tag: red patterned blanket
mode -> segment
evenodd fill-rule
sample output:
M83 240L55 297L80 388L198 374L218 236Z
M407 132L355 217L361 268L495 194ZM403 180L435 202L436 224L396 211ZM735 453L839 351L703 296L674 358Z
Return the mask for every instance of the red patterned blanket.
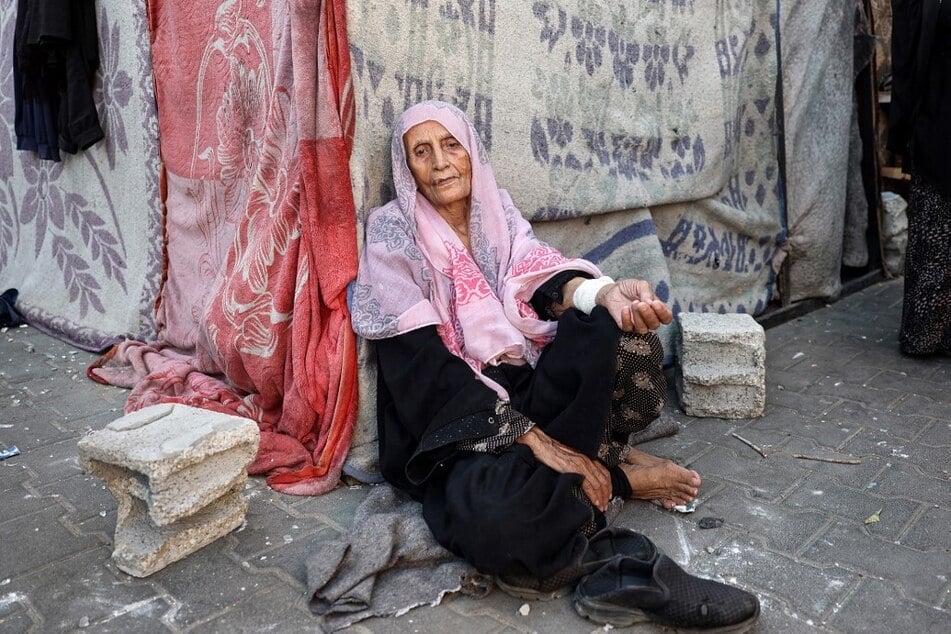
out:
M297 0L290 2L160 0L150 3L153 61L158 102L161 152L166 172L166 274L157 308L158 341L148 345L130 341L119 345L89 370L95 380L133 388L125 409L131 411L159 402L178 402L257 419L262 433L260 451L249 471L267 475L270 486L291 494L320 494L336 485L351 437L356 415L356 353L346 302L346 285L355 275L357 262L354 209L348 167L353 135L354 117L343 0Z

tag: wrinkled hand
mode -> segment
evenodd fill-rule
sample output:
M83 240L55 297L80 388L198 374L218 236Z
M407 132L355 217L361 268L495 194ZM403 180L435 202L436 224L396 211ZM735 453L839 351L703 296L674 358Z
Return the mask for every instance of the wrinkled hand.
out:
M604 465L553 439L536 426L515 441L529 446L538 461L560 473L571 473L583 476L582 491L594 506L603 512L607 509L612 491L610 475Z
M606 307L622 331L645 334L658 328L663 324L670 324L673 318L671 311L663 302L656 297L650 284L646 281L633 279L622 279L601 289L596 299L598 305Z

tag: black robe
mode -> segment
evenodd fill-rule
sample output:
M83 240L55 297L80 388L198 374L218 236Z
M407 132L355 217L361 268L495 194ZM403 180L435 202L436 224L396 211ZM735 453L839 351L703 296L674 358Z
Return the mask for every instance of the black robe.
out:
M378 417L381 472L390 483L422 501L424 516L438 542L486 573L549 576L566 567L585 527L602 528L605 518L579 492L582 476L559 473L537 461L528 447L515 443L497 454L459 451L457 442L498 434L495 392L476 379L471 367L446 349L433 326L376 342L378 371ZM502 364L485 372L509 391L512 406L537 424L550 436L595 460L609 418L620 332L607 310L598 306L589 316L571 308L560 317L556 338L544 350L535 368ZM615 493L627 497L631 489L618 467L610 469Z

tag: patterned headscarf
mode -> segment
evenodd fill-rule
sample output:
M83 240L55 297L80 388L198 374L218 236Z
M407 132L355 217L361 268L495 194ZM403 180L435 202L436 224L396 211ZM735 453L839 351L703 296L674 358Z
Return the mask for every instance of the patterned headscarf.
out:
M601 272L587 260L567 259L556 250L536 239L528 222L519 214L507 192L498 188L485 148L472 124L461 110L447 103L429 100L407 109L395 124L391 145L393 178L397 199L370 212L366 224L366 240L355 287L352 310L353 328L362 338L383 339L434 324L447 350L464 359L482 381L494 389L504 401L509 397L502 388L481 373L484 365L534 363L556 331L557 323L540 319L528 303L537 287L553 275L564 270L580 270L597 277ZM418 190L406 160L403 136L412 127L430 119L443 125L468 152L472 166L469 228L471 255L444 219Z

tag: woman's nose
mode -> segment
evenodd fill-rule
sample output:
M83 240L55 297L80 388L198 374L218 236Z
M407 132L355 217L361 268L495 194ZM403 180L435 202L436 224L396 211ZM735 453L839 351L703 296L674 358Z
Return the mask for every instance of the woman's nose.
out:
M433 153L433 168L438 170L447 167L449 164L448 158L445 152L440 148L436 148Z

